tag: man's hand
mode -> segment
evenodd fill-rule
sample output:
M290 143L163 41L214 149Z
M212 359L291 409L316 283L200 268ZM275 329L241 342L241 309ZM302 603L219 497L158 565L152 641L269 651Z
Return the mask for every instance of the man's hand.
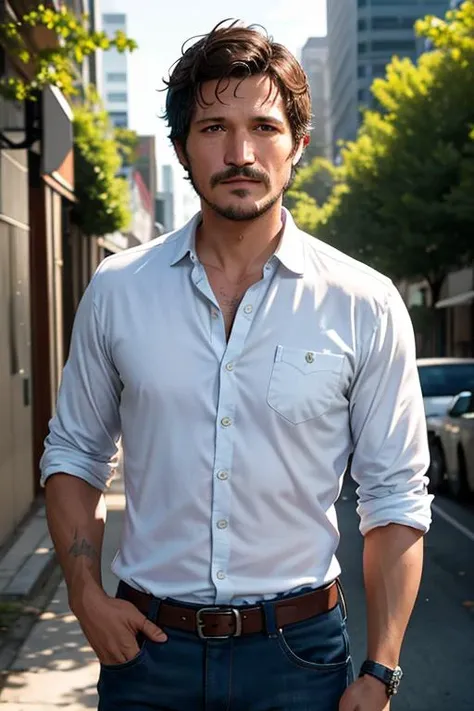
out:
M86 637L101 663L108 665L120 664L129 661L138 654L140 650L136 638L140 632L154 642L165 642L168 638L163 631L149 620L130 602L110 597L102 590L95 590L88 594L83 594L81 601L70 606L76 616Z
M339 711L390 711L390 702L387 697L386 688L383 683L371 676L366 675L359 678L352 684L347 689L340 702Z

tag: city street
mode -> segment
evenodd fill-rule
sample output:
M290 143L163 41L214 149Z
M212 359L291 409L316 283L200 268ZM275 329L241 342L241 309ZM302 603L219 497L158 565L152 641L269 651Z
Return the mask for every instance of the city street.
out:
M426 540L425 573L421 592L405 643L402 660L405 676L399 697L392 704L393 711L472 711L474 652L474 568L472 564L474 545L474 507L463 507L439 496L436 501L433 527ZM60 708L66 711L89 711L97 706L95 685L98 672L98 665L77 624L68 612L64 585L60 585L52 602L21 651L0 701L1 711L52 711ZM361 562L362 540L358 532L354 486L348 481L338 505L342 540L340 557L344 571L343 580L348 603L354 660L357 669L364 656L365 648L365 620ZM106 533L105 550L107 559L104 566L106 571L119 537L122 503L119 480L109 496L110 513ZM104 578L107 591L112 592L115 587L113 575L106 573Z
M401 663L405 673L399 696L392 704L393 711L472 711L474 690L473 674L474 660L474 508L461 506L440 496L434 502L434 521L430 532L425 540L425 566L422 587L406 638ZM361 559L362 542L357 530L357 517L355 513L355 491L348 483L338 505L342 542L339 556L344 572L342 579L348 600L349 622L356 669L362 660L365 650L365 625Z

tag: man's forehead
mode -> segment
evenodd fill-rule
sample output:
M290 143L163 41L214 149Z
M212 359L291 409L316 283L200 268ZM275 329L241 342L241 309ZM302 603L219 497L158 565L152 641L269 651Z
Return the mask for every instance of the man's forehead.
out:
M195 118L202 118L210 113L215 114L216 108L222 113L233 108L241 109L244 103L247 109L252 109L257 112L281 116L284 111L284 103L278 87L269 77L260 75L246 78L224 78L220 80L208 81L202 84L199 98L196 105Z

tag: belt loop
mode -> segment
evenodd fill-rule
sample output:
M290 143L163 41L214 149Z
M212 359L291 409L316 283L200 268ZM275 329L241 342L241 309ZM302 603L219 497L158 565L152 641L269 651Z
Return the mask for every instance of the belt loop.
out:
M338 589L340 601L342 609L343 617L343 621L346 622L348 616L346 600L343 590L342 585L339 579L336 579L336 584Z
M276 619L275 612L276 608L275 604L271 601L262 601L261 605L262 611L265 630L266 634L271 638L275 638L278 636L277 632Z
M127 599L126 592L126 585L124 581L120 580L119 580L117 588L115 597L118 599L126 600Z
M161 598L152 597L148 610L147 615L147 619L154 623L154 624L158 624L158 619L160 608L162 602Z

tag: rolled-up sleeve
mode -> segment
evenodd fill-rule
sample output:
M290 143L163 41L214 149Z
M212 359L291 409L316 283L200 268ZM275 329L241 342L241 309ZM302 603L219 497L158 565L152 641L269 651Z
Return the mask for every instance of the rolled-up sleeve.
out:
M397 290L392 286L388 294L384 307L380 309L373 331L367 342L350 394L351 428L354 446L351 473L357 483L358 511L360 518L360 531L364 535L373 528L393 523L406 525L426 532L430 526L432 496L428 494L426 473L429 463L429 456L424 409L416 362L414 333L409 314Z
M64 369L55 414L49 424L49 433L45 441L45 449L40 463L42 487L51 474L63 472L81 478L96 488L104 490L112 477L115 465L114 458L118 450L117 444L120 434L120 418L119 411L121 388L120 378L113 364L98 317L94 297L96 274L83 296L75 317L69 356Z

